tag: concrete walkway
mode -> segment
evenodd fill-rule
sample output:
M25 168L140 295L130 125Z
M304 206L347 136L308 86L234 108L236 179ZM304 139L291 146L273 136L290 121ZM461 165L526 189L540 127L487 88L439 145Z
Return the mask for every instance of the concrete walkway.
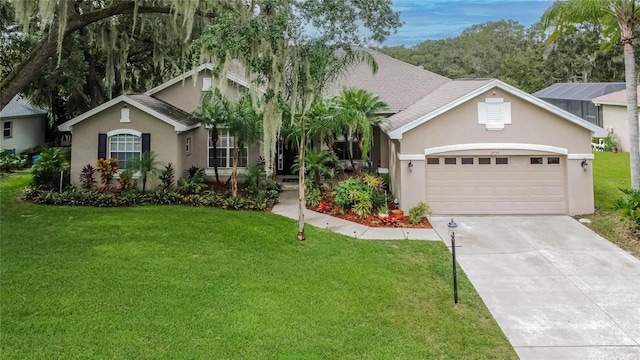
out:
M640 261L568 216L455 217L458 227L456 242L457 261L471 281L521 359L640 359ZM447 224L451 217L433 217L430 221L450 246L447 234ZM464 294L460 294L460 301L464 303Z
M345 220L324 214L305 209L305 223L350 237L367 240L423 240L440 241L440 238L434 229L394 228L378 228L370 227ZM298 191L283 191L280 195L278 204L272 210L272 212L292 219L298 219Z

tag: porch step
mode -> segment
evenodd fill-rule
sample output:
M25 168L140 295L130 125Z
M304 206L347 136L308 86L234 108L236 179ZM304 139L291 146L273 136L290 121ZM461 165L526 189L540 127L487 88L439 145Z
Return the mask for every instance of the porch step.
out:
M276 177L277 181L281 182L283 190L296 190L299 188L298 183L298 179L297 175L280 175Z

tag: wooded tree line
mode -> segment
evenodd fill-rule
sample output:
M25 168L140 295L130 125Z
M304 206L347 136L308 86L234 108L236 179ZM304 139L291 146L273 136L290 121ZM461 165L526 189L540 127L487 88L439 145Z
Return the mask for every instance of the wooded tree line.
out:
M465 30L457 37L439 40L426 40L410 48L402 46L380 48L382 52L393 57L453 79L464 78L497 78L528 92L535 92L557 82L624 82L624 62L622 54L622 47L609 44L602 36L601 24L587 22L578 24L564 32L562 36L553 42L549 41L540 24L534 24L528 29L514 20L502 20L474 25Z

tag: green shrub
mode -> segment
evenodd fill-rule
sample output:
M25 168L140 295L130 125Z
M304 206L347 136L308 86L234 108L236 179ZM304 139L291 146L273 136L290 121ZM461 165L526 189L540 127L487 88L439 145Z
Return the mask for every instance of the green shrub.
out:
M320 190L316 188L311 188L313 189L308 190L306 196L306 200L308 205L314 208L316 208L320 203L322 199L322 194Z
M69 152L67 148L46 148L40 154L41 158L34 163L32 170L32 185L43 189L54 190L62 188L63 189L67 188L70 184L70 178L69 171L70 165L69 156Z
M332 151L310 149L305 152L305 174L312 182L312 187L319 187L322 183L322 179L332 179L335 175L334 169L338 161L337 157ZM299 159L297 156L291 168L292 173L299 173Z
M255 164L247 167L245 172L239 175L240 183L252 191L256 191L260 189L267 179L267 175L263 164Z
M370 215L372 208L371 196L369 192L364 192L359 190L355 190L351 193L351 197L353 201L352 209L359 217L364 218Z
M382 190L383 182L382 178L372 174L364 174L363 177L363 182L373 191L380 191Z
M25 166L27 162L25 156L16 155L12 151L0 149L0 172L12 172Z
M120 172L118 181L120 190L125 191L131 188L132 184L133 174L132 170L128 169L127 169Z
M372 208L375 209L379 208L384 206L385 208L388 204L388 200L389 200L385 192L381 191L373 191L371 195Z
M412 224L415 225L419 224L422 220L422 218L431 213L429 206L425 203L424 202L420 202L409 210L409 219Z
M128 190L120 193L116 198L116 202L118 206L132 206L137 205L144 202L144 197L138 191L134 190Z
M640 189L620 189L625 195L615 203L615 208L620 212L624 220L630 222L634 224L635 228L640 229Z
M178 193L174 191L170 191L159 189L154 192L146 194L145 201L154 205L165 205L182 204L182 196Z
M367 193L370 191L366 184L359 179L355 178L349 178L338 183L338 184L333 192L334 200L334 204L338 206L341 209L351 209L354 204L355 193Z
M31 186L23 190L21 199L32 201L39 204L50 205L93 206L100 207L131 206L147 204L160 205L172 205L183 204L191 206L207 206L238 210L266 210L273 206L277 203L279 192L275 190L260 190L254 193L246 193L238 197L232 197L229 192L219 193L212 191L207 191L201 194L191 194L183 196L176 191L159 190L148 193L143 193L133 189L120 192L103 192L79 190L70 188L63 192L52 191Z
M237 197L229 196L223 201L222 208L225 209L230 209L239 210L245 207L246 203L246 199L242 197Z
M191 167L191 168L187 170L187 179L180 179L178 185L178 189L180 193L188 195L189 194L196 194L200 193L207 188L204 168Z

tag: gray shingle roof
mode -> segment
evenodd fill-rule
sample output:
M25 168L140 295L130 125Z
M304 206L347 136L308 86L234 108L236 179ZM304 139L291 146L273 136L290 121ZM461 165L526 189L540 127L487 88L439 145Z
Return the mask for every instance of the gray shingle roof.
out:
M369 66L365 64L360 64L351 69L335 82L329 85L323 95L332 96L339 94L343 87L354 87L364 89L376 95L388 104L391 110L404 110L449 80L445 77L396 59L371 49L357 48L371 54L378 64L378 71L374 76Z
M46 112L42 110L31 105L27 100L22 98L20 95L16 95L0 112L0 118L17 117L22 117L29 116L46 114Z
M198 123L197 119L193 119L190 114L168 103L149 95L141 94L137 94L135 95L127 95L127 97L181 124L188 126L194 125Z
M584 101L589 101L600 96L621 90L625 88L625 83L557 83L532 94L532 95L541 99L577 100Z
M405 110L389 117L389 121L382 124L381 128L388 133L398 129L432 112L437 110L493 81L493 79L480 79L476 80L452 80L445 83L430 93L423 97Z

